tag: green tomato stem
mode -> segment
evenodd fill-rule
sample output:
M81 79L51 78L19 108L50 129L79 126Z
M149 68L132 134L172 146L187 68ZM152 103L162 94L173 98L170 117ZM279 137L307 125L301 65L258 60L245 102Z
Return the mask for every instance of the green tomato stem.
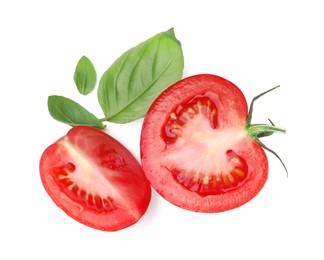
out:
M286 133L286 129L280 128L272 125L260 124L250 124L252 125L247 125L245 128L249 136L253 138L256 137L260 138L261 137L268 136L272 134L277 132L282 133Z
M282 164L286 172L286 173L288 177L288 172L287 168L280 157L272 150L263 144L260 140L260 138L272 135L274 133L286 133L286 129L278 127L274 125L270 119L269 120L271 124L272 125L262 124L251 124L252 116L253 109L254 103L257 99L271 91L279 87L279 85L269 90L264 92L253 98L251 103L250 106L248 116L245 127L245 130L248 136L249 136L253 139L258 143L259 143L261 147L270 152L277 157Z

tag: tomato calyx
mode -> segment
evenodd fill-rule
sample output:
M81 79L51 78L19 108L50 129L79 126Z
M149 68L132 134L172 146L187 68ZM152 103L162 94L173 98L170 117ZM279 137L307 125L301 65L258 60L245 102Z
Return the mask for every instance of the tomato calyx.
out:
M288 171L283 161L278 155L278 154L271 149L266 146L265 144L260 141L260 138L264 137L269 136L275 133L286 133L286 129L281 128L274 125L272 121L268 119L270 121L271 125L263 124L252 124L251 122L254 103L255 101L264 95L280 87L280 85L277 86L266 91L258 95L252 99L250 106L247 120L245 125L245 129L247 133L248 137L249 136L257 142L261 147L270 152L277 157L283 166L286 172L286 173L288 177Z

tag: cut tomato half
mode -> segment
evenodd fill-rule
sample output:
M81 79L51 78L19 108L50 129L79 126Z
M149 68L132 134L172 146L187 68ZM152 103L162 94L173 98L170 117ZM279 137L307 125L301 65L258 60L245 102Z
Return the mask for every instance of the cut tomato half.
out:
M151 190L150 185L146 178L140 165L131 153L121 144L113 138L100 130L94 128L83 126L78 126L71 129L68 133L46 149L42 155L40 162L40 175L45 189L54 202L67 214L74 219L86 225L96 229L107 231L114 231L122 229L132 225L138 221L143 215L148 207L151 196Z
M144 120L141 136L141 160L144 171L153 188L167 200L175 205L188 210L202 212L220 212L238 207L251 200L262 188L267 180L268 172L268 162L267 157L261 145L251 135L247 129L246 124L248 117L248 108L246 100L241 91L232 82L215 75L203 74L190 77L177 82L162 93L151 106Z

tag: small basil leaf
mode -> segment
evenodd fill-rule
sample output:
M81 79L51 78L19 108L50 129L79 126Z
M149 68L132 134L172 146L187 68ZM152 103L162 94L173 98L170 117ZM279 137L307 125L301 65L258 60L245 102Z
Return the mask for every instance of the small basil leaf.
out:
M78 90L81 94L85 95L91 92L95 86L97 78L95 69L91 61L85 56L83 56L78 62L75 70L74 77L74 81L78 89Z
M117 59L103 75L99 82L98 95L98 100L103 111L106 117L106 120L119 123L126 123L145 116L148 109L151 104L161 92L174 83L182 78L184 63L183 55L180 43L176 38L172 27L169 31L160 33L129 50Z
M71 126L84 125L90 126L101 129L105 128L101 121L88 111L76 102L62 96L49 96L48 101L48 109L51 116L58 121L67 124Z

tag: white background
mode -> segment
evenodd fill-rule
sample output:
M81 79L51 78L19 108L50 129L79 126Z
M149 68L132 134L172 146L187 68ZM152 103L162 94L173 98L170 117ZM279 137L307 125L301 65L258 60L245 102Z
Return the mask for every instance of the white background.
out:
M1 118L0 239L0 259L71 259L296 259L324 259L323 244L324 223L323 152L323 102L324 70L323 9L321 1L178 1L174 0L148 1L141 0L131 1L122 0L116 1L72 1L0 0L0 88L1 92L0 111ZM269 154L270 169L268 182L258 196L246 205L228 212L213 214L202 214L185 211L170 204L155 193L147 212L139 222L132 227L113 233L98 231L82 225L65 215L49 198L40 181L38 163L44 149L68 131L69 127L52 119L47 112L47 97L54 94L69 97L80 103L97 116L102 117L95 92L85 98L78 93L72 80L76 63L82 55L88 56L94 64L99 76L125 51L152 36L171 27L175 28L176 35L182 43L185 60L184 77L200 73L213 73L229 79L241 89L249 102L256 95L279 84L280 88L258 100L255 106L254 122L265 123L268 117L277 125L287 128L287 135L276 134L264 141L281 156L290 171L288 179L281 164L273 155ZM139 158L139 137L142 120L125 125L108 124L106 131L123 143Z

